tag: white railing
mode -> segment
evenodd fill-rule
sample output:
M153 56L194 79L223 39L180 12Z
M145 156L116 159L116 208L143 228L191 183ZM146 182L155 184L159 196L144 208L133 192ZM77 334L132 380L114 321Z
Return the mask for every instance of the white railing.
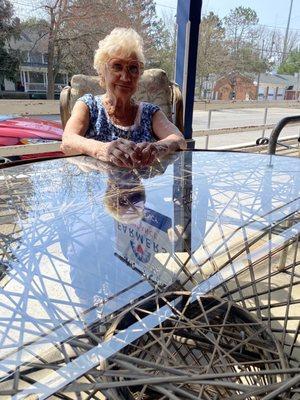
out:
M263 123L260 125L254 125L242 126L223 128L219 128L211 129L212 113L217 109L208 109L207 129L193 130L193 138L202 137L206 137L204 148L208 150L209 144L209 136L228 134L233 133L241 133L255 131L262 131L261 137L264 138L266 130L274 129L277 124L267 124L268 108L269 107L265 107L264 112ZM298 125L300 122L289 123L289 126ZM223 109L228 109L234 108L229 105ZM244 147L242 143L240 147Z
M221 128L209 129L211 128L201 130L197 130L193 131L193 137L199 137L206 136L219 135L233 133L240 133L254 131L258 131L263 130L272 129L277 125L275 124L267 124L263 125L259 125L241 126L235 127Z
M205 145L205 149L208 149L209 139L210 136L230 134L233 133L246 133L252 131L261 131L262 133L261 137L264 137L266 130L272 130L277 124L267 124L267 119L268 107L265 107L265 110L263 120L263 124L222 128L210 129L213 109L209 109L208 112L207 129L195 130L193 132L193 138L202 137L206 137ZM7 157L31 154L39 154L60 151L60 146L61 142L57 141L55 141L48 143L44 143L21 145L0 147L0 157ZM243 143L236 145L222 146L228 150L232 149L252 147L257 148L265 146L256 146L255 143ZM295 136L284 137L284 140L293 140L299 137L294 135ZM29 85L40 85L46 88L46 86L42 84L25 84ZM288 125L290 126L300 124L296 122ZM35 86L36 90L41 90L37 88L38 86ZM230 104L228 108L231 108Z
M10 157L15 156L30 155L47 153L56 152L60 152L60 148L61 142L57 141L52 143L32 144L12 146L6 146L0 147L0 158ZM239 144L218 147L219 149L234 150L245 148L251 148L259 150L259 149L267 147L266 145L257 145L254 143L243 143ZM214 130L200 132L200 136L215 135L217 130L213 129ZM299 137L294 135L285 137L280 141L286 141L295 140ZM226 128L226 132L220 132L217 134L224 134L234 132L238 128ZM239 126L238 130L242 129Z
M41 91L46 92L47 88L47 86L45 84L41 83L25 83L25 92L32 91Z

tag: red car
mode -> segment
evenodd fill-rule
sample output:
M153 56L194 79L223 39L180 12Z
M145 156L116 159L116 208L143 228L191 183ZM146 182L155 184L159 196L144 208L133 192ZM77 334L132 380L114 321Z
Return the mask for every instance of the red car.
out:
M61 123L53 121L36 118L21 117L2 115L0 115L0 146L11 146L34 143L46 143L50 141L61 141L63 131ZM62 156L63 153L59 152L49 152L47 153L22 155L18 157L7 157L14 160L19 159L39 158L56 157Z

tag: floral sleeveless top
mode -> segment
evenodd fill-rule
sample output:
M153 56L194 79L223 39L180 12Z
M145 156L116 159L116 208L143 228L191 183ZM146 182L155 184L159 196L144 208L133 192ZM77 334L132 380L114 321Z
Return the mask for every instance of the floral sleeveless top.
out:
M152 129L152 118L155 112L161 109L157 106L150 103L140 102L137 114L133 125L126 127L113 124L105 108L102 103L101 98L103 96L94 96L91 94L87 94L78 99L78 101L82 101L88 106L90 114L90 122L89 127L84 137L106 142L110 142L119 138L124 138L132 141L136 143L143 142L152 142L156 140L155 136Z

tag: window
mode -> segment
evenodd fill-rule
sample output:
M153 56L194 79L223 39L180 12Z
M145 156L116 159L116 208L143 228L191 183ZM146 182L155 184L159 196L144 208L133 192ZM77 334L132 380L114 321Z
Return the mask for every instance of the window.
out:
M25 63L28 62L29 58L29 52L27 51L21 51L21 61Z
M55 83L60 84L64 84L66 83L65 76L64 74L59 73L56 75L55 82Z
M30 52L30 62L33 63L41 63L43 62L42 57L42 53L36 52Z
M35 72L31 71L29 72L30 82L31 83L44 83L44 80L43 73L39 72Z

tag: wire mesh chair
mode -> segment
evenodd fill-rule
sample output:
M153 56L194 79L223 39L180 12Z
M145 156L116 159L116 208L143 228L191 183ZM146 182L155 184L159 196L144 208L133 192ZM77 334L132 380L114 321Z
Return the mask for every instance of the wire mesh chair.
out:
M104 371L102 377L108 382L107 387L110 391L110 398L127 400L142 399L223 399L227 398L246 399L259 399L279 387L290 376L287 361L280 345L268 327L247 311L233 302L211 296L201 297L191 303L191 293L183 292L176 293L172 292L148 299L137 308L130 310L116 320L106 335L106 339L129 326L162 307L168 308L171 315L163 322L136 341L125 347L122 352L110 358L108 363L101 366ZM285 395L290 391L286 389Z
M199 296L197 292L187 293L183 292L162 294L147 300L137 308L130 309L118 317L106 334L106 339L165 306L170 309L171 315L141 338L125 347L123 351L109 359L109 363L101 365L103 375L108 379L111 399L222 399L226 398L239 399L294 399L298 392L300 351L299 336L299 294L300 274L299 239L297 234L284 249L280 246L251 262L244 268L237 270L221 283L216 285L208 296ZM229 261L222 266L220 272L238 261L239 255L231 253Z
M151 302L147 300L145 304L120 316L106 335L106 339L161 307L163 300L173 313L143 337L127 346L122 352L110 359L108 364L103 364L104 376L109 377L110 398L133 399L225 399L296 399L299 392L300 373L300 330L299 297L300 269L299 229L299 211L284 217L267 229L254 235L247 223L241 230L242 242L236 246L234 236L218 251L212 252L205 237L201 246L206 254L195 268L191 261L200 257L195 253L188 253L185 259L175 256L177 283L184 290L192 287L198 282L199 286L189 294L181 294L184 300L171 304L171 294L162 294ZM188 222L178 234L186 239L190 227ZM168 268L170 259L163 265ZM205 293L210 297L203 297Z

